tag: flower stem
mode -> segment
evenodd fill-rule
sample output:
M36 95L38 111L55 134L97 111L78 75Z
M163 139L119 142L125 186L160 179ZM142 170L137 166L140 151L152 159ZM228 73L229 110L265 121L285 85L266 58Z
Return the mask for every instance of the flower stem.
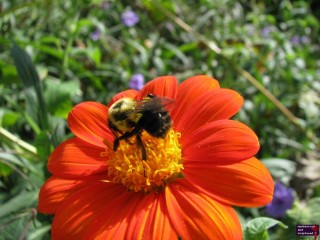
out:
M3 138L17 145L27 152L33 154L33 155L37 155L37 149L33 146L27 143L11 133L5 129L1 127L0 128L0 138Z

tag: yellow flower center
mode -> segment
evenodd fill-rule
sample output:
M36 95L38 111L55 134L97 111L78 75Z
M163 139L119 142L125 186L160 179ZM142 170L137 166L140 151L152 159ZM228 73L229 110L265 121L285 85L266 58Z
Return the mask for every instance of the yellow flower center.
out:
M137 142L135 136L127 140L121 140L117 151L109 151L108 169L108 173L113 182L122 184L130 190L135 192L142 191L146 192L155 191L161 191L168 181L178 176L183 168L181 161L181 148L179 143L180 133L170 129L165 139L153 137L143 130L141 137L143 143L145 147L147 156L146 160L142 160L142 147Z

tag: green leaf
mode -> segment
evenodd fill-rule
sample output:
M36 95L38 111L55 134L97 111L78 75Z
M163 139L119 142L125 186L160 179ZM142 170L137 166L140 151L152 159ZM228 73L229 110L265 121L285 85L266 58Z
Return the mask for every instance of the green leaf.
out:
M4 217L6 217L12 214L13 213L20 211L22 209L28 208L36 204L38 196L38 191L24 192L22 191L16 196L12 198L8 201L0 205L0 219Z
M54 117L51 119L53 128L52 133L50 140L51 144L55 147L56 147L63 141L67 139L66 133L67 123L64 119Z
M87 27L94 25L94 21L92 19L84 18L85 19L80 19L76 24L76 31L79 32L82 28Z
M311 211L310 222L313 223L319 223L320 221L320 197L311 199L310 200L308 203L308 207Z
M146 48L141 43L137 41L132 39L128 39L127 42L129 44L138 51L140 56L141 60L142 63L146 63L148 60L148 53Z
M5 164L3 163L1 163L2 159L0 159L0 176L2 177L6 177L8 176L13 172L11 168Z
M286 184L288 184L296 170L296 163L292 161L286 159L276 158L266 158L261 160L264 165L268 168L274 178Z
M63 82L50 79L47 79L45 83L45 98L48 105L48 111L54 116L66 118L72 107L72 102L71 100L72 96L80 92L80 87L78 82L77 81L73 81Z
M25 159L19 156L4 152L0 152L0 161L1 161L6 165L10 167L10 166L24 168L24 173L26 169L27 170L31 172L36 172L36 170L32 164L33 163L31 163Z
M39 134L41 131L41 130L38 124L34 118L27 113L29 112L24 112L24 114L23 114L25 119L35 133L35 134Z
M8 127L14 125L19 118L20 114L16 112L12 111L2 108L0 108L0 126L4 127Z
M272 227L278 224L280 226L284 228L288 227L281 222L277 220L270 218L264 217L260 217L258 218L253 219L247 223L244 232L244 239L247 240L267 240L269 239L267 230Z
M12 84L13 82L18 83L19 81L17 74L17 72L16 67L12 64L7 64L0 61L0 75L1 83L8 85Z
M308 224L315 223L319 222L320 218L320 198L318 197L319 198L314 198L309 200L306 204L298 202L297 202L293 208L287 211L287 215L291 220L293 223L298 224Z
M7 111L4 115L2 121L2 126L4 127L8 127L16 123L19 118L20 114L12 111Z
M46 107L44 100L42 88L39 77L29 55L22 49L18 45L14 44L11 51L15 65L17 69L23 85L26 97L27 102L29 109L31 109L33 113L33 117L36 117L40 125L42 130L49 130L49 125Z
M159 22L164 21L166 18L165 13L164 15L162 11L158 11L160 7L168 11L173 12L174 10L173 1L163 0L159 2L157 1L143 0L143 3L146 8L150 11L152 16L151 17L155 20L153 21Z
M78 48L72 49L72 55L81 55L79 54L85 55L89 58L94 62L96 66L99 66L101 64L101 60L102 54L99 48L95 47L89 47L85 48Z
M169 43L165 43L164 46L166 48L169 50L167 54L168 55L164 57L167 58L171 58L175 56L175 57L179 58L183 65L187 66L191 64L189 60L185 54L177 47L174 45Z
M37 149L37 152L41 159L46 160L47 160L50 154L50 148L51 146L49 137L47 132L42 132L36 136L35 142L34 144Z
M179 47L180 51L185 52L195 51L198 50L198 46L196 42L190 42L192 43L187 43L180 46Z
M34 240L43 239L46 234L48 234L51 228L51 225L44 225L44 226L36 228L28 237L29 240Z
M101 59L102 55L100 49L96 47L92 48L88 48L88 53L91 58L95 63L96 66L99 66L101 62Z
M1 235L0 240L5 239L5 240L22 239L32 239L36 240L45 239L50 239L49 237L48 230L50 230L50 226L49 228L47 222L45 226L39 221L35 218L37 213L35 207L30 207L32 208L27 208L20 211L11 215L0 220L0 231Z

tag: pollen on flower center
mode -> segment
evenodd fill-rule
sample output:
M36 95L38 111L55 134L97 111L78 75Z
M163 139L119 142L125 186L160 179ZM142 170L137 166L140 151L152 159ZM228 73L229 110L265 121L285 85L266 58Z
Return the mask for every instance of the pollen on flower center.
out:
M141 137L146 150L147 156L147 160L142 160L141 146L137 144L135 136L127 140L129 141L121 140L117 152L109 151L108 170L108 175L112 178L113 182L122 184L128 188L128 190L149 192L152 191L160 191L165 185L167 181L178 176L183 166L181 162L181 148L179 143L180 133L170 129L165 139L153 137L143 130Z

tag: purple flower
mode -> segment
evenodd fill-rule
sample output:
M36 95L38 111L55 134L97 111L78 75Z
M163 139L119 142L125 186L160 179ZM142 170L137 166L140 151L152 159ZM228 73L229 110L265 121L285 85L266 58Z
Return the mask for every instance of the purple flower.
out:
M292 207L294 199L293 190L284 186L282 183L278 182L275 183L274 194L273 199L271 203L266 206L266 211L267 215L268 215L275 218L283 217L285 215L286 211Z
M109 9L110 7L110 3L107 1L103 1L101 4L101 8L105 10Z
M141 90L143 88L144 84L144 82L145 80L143 75L139 73L133 75L132 76L129 83L130 88L138 90Z
M246 26L247 34L250 36L254 35L256 29L254 25L248 25Z
M164 25L166 25L166 27L169 31L173 31L174 29L174 25L170 22L168 22Z
M292 45L296 45L300 43L300 37L298 36L293 36L290 40L290 41Z
M91 39L95 41L97 41L101 36L101 31L98 29L95 30L95 31L90 34Z
M135 25L139 22L139 18L136 14L136 13L130 10L127 10L121 14L121 18L122 22L125 26L131 27Z
M269 37L269 35L272 30L271 26L266 26L266 27L262 29L260 33L261 33L262 37Z
M291 44L293 45L302 44L306 44L310 43L310 38L306 36L293 36L290 40Z
M302 44L306 44L310 43L310 38L306 36L302 36L300 40Z

